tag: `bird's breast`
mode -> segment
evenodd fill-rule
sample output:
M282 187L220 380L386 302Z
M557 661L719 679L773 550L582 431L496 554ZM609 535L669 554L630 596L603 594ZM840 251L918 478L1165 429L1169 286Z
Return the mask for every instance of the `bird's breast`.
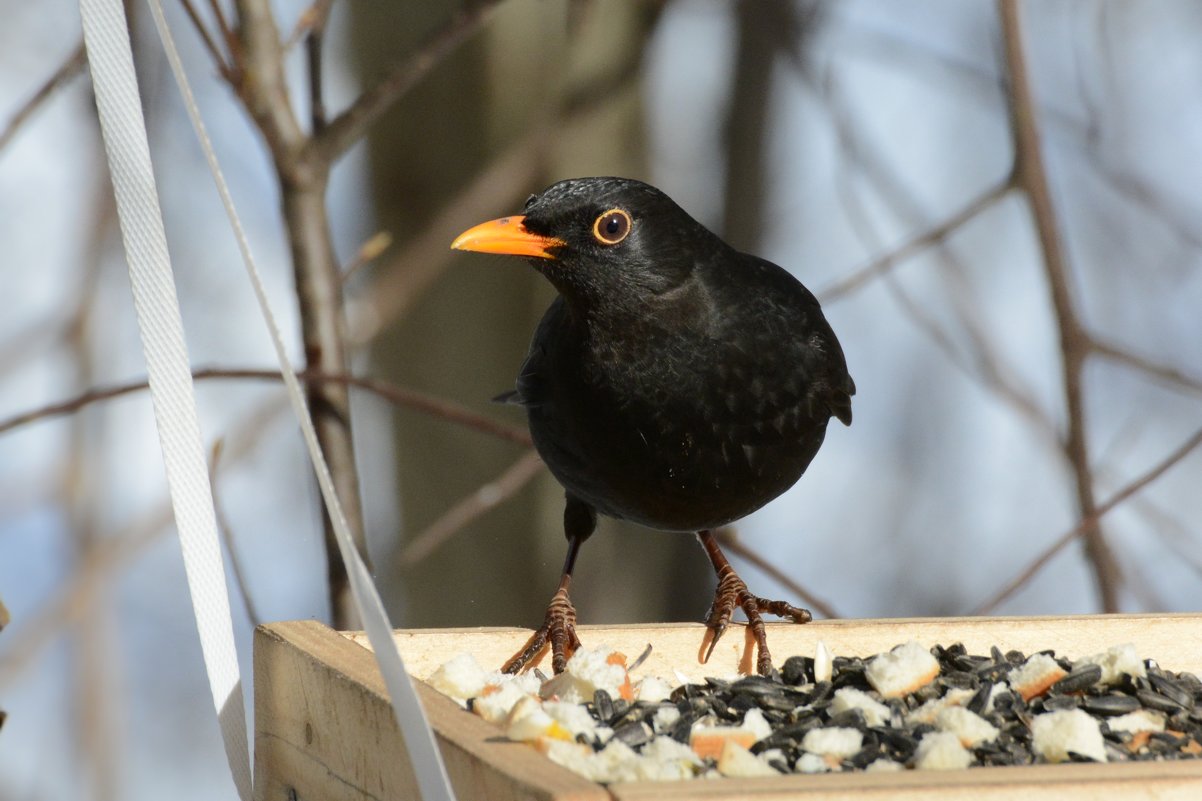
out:
M717 343L645 332L635 341L608 337L602 347L582 348L547 342L532 380L543 389L540 403L528 407L529 423L537 447L553 473L567 489L606 514L669 530L695 530L715 527L747 515L780 494L797 480L820 445L826 424L809 426L785 375L772 366L772 354L765 352L759 368L747 367L744 356L723 352Z

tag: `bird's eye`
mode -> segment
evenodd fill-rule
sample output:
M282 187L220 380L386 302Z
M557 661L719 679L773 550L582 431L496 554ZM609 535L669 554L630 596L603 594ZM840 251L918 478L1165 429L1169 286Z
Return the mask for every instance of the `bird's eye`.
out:
M603 244L612 245L619 243L626 238L632 228L632 221L629 214L625 211L620 209L612 209L598 216L594 222L593 231L595 238Z

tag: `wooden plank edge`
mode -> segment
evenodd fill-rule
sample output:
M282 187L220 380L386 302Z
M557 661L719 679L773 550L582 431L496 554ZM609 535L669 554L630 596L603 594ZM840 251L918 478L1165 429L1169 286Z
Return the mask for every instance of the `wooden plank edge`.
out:
M475 798L495 800L541 799L545 801L610 801L612 795L603 787L553 763L528 745L507 741L496 727L469 713L420 680L414 684L434 730L458 797L464 801ZM259 644L288 648L322 666L331 681L348 682L364 687L378 708L389 710L385 716L393 730L388 734L403 750L403 740L392 717L384 683L372 652L316 621L292 621L262 625L256 631L256 689L260 671L259 652L268 650ZM259 735L259 697L256 692L256 743ZM355 777L339 777L353 781Z
M798 798L807 801L841 801L848 798L883 798L916 801L922 799L957 800L966 798L1002 801L1026 798L1102 801L1117 798L1154 798L1158 801L1202 798L1202 763L1195 761L1173 762L1138 762L1103 764L1074 764L984 768L950 771L905 771L889 773L846 773L754 779L731 779L690 782L678 792L666 792L664 783L648 782L617 783L609 787L616 801L650 801L667 798L707 800L751 799L755 801L781 801Z
M1166 670L1202 672L1202 613L1108 615L824 620L801 626L784 623L768 624L769 641L778 660L794 654L812 655L820 639L837 655L870 656L911 639L927 645L963 642L970 651L987 653L990 645L1030 653L1052 647L1061 655L1078 658L1130 641L1135 644L1141 658L1154 657ZM691 678L732 675L746 662L750 645L745 625L732 625L708 664L701 664L698 657L705 629L701 623L590 625L577 628L586 647L609 644L635 658L649 642L653 652L637 674L670 677L678 669ZM401 629L394 636L414 675L426 679L439 665L464 650L475 654L485 668L497 667L524 643L531 631L519 628L461 628L453 629ZM343 633L364 647L370 647L360 632Z

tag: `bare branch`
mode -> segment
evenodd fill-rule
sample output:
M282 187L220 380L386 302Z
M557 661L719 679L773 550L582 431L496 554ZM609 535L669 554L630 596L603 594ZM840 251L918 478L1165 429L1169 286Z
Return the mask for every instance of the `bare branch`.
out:
M284 44L284 50L290 50L294 47L308 34L314 30L324 30L333 4L333 0L314 0L298 17L293 30Z
M1174 367L1154 362L1144 357L1138 356L1119 346L1092 337L1090 343L1091 349L1098 354L1182 390L1194 393L1202 392L1202 381L1186 374Z
M358 388L376 395L396 405L410 408L443 420L526 446L533 445L527 430L496 422L452 402L373 379L344 374L326 374L319 371L301 371L296 374L302 381L335 383ZM36 421L72 413L92 403L122 396L147 389L146 379L142 379L108 387L92 389L66 401L41 407L0 421L0 435L19 427ZM281 381L280 374L275 370L202 368L193 372L194 380L229 379Z
M1070 270L1059 240L1056 214L1048 183L1023 45L1018 0L998 0L1002 26L1006 61L1010 82L1010 101L1015 153L1014 178L1028 197L1042 252L1044 269L1055 314L1062 354L1062 371L1068 427L1064 446L1074 475L1078 505L1084 521L1091 521L1085 532L1085 549L1094 573L1099 602L1103 612L1113 612L1118 610L1117 590L1121 577L1117 563L1096 520L1093 476L1089 458L1082 378L1084 364L1091 350L1091 343L1076 314L1072 295Z
M939 243L967 222L986 210L1008 193L1012 187L1012 182L1006 180L988 189L955 213L931 228L917 235L899 247L873 260L817 293L820 301L824 304L832 303L862 288L874 279L886 273L899 264Z
M398 555L398 565L403 567L412 565L422 560L473 521L513 496L542 471L543 463L536 451L528 450L495 479L485 484L460 500L411 541Z
M309 144L311 158L329 166L356 142L376 119L412 88L451 51L476 32L499 0L479 0L457 11L447 25L426 40L421 46L393 68L380 82L366 91L348 108L341 113L317 136Z
M209 4L221 35L229 47L233 50L237 47L237 38L227 19L221 4L221 0L209 0Z
M289 237L306 368L342 375L349 370L340 266L335 253L325 196L330 172L330 161L312 158L311 139L300 127L288 91L281 45L270 0L236 0L240 15L239 40L244 58L237 86L242 99L266 141L279 178L282 214ZM345 386L333 382L309 383L307 393L317 438L326 460L348 529L361 558L369 565L357 467L355 460L349 395ZM332 624L341 629L358 627L358 611L351 596L349 582L326 507L322 506Z
M285 184L296 177L292 173L298 155L307 140L293 111L284 70L284 55L269 0L236 0L240 20L238 44L240 52L237 88L244 105L266 140L269 150Z
M200 37L202 42L217 66L219 73L227 80L233 82L233 72L227 60L193 5L192 0L180 0L182 5L194 28Z
M87 60L82 39L63 63L59 67L14 114L0 134L0 150L7 146L22 126L55 91L80 72L81 72Z
M780 570L774 562L763 557L745 544L738 537L737 530L730 525L714 531L716 537L724 549L740 557L760 570L797 595L808 608L826 618L833 619L841 617L830 604L822 600Z
M306 56L309 85L310 116L311 132L315 135L325 128L327 120L324 99L322 66L322 55L323 33L320 29L314 29L306 39Z
M1095 530L1100 519L1119 505L1154 481L1182 460L1202 443L1202 429L1192 435L1185 443L1144 474L1117 492L1046 549L1021 572L996 594L976 607L972 614L983 615L991 612L1029 581L1051 561L1053 557L1079 537L1088 535L1091 530Z

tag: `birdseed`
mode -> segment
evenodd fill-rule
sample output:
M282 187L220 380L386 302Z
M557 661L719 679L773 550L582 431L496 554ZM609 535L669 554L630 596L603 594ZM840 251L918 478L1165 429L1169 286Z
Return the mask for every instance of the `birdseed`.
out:
M867 677L873 660L834 656L829 681L815 681L815 658L790 656L775 677L712 678L673 687L665 700L638 700L628 700L600 687L582 705L596 725L593 732L576 733L574 744L543 745L546 735L530 740L551 758L602 783L663 776L764 775L768 773L796 773L1030 765L1062 761L1133 761L1195 759L1202 755L1202 681L1192 674L1163 671L1154 660L1110 659L1104 654L1073 662L1044 650L1034 662L1018 651L971 654L959 643L928 649L939 670L926 684L898 697L883 698ZM1052 661L1066 674L1027 700L1008 681ZM670 762L652 765L653 757Z

